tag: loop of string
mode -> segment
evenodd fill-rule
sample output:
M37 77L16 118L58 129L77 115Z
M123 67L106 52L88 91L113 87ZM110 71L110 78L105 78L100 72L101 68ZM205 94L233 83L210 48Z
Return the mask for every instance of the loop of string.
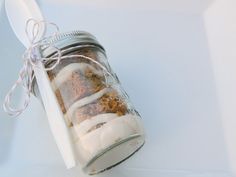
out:
M44 63L50 61L54 62L52 66L43 68L47 71L53 70L60 62L61 60L70 58L75 57L83 58L90 61L95 64L99 66L105 73L112 77L114 76L108 71L106 67L94 59L84 55L77 55L75 54L62 56L62 51L53 45L53 43L46 42L51 38L57 37L59 33L59 27L54 23L48 22L43 20L39 21L33 19L29 19L26 23L25 32L27 37L29 41L29 47L25 51L22 57L23 61L23 66L20 70L18 78L6 95L3 105L4 111L10 115L15 117L20 115L27 107L29 105L32 88L32 84L35 77L34 73L34 69L39 69L38 64L40 62ZM25 94L23 100L22 106L18 108L15 108L11 105L12 101L12 97L17 87L22 87L23 91ZM41 57L38 51L41 46L54 48L56 52L55 57ZM52 27L56 30L52 35L46 36L47 29L50 25Z

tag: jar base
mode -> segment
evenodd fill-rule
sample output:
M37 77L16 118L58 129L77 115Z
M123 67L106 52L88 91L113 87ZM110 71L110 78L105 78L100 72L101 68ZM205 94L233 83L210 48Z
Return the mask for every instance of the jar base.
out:
M88 163L83 169L85 173L92 175L102 172L111 168L119 164L124 161L130 157L142 147L144 143L144 135L137 134L129 137L105 149L92 159L88 162Z

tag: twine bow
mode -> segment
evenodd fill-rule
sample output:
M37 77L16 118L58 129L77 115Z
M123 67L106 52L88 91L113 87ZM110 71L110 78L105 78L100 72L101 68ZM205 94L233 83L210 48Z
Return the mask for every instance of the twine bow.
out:
M44 69L47 71L52 70L59 64L62 59L73 57L80 57L89 60L94 63L98 65L104 72L111 76L113 75L106 69L107 68L95 60L89 57L82 55L70 55L62 56L62 51L56 47L52 43L48 43L49 39L56 37L59 33L59 27L55 23L49 22L43 20L39 21L34 19L29 19L26 23L25 33L28 39L30 45L25 51L22 56L23 62L23 66L20 70L18 79L16 81L8 92L6 96L4 101L3 106L4 111L10 115L15 117L20 115L28 106L30 102L30 98L32 89L32 84L35 77L34 73L34 69L38 69L38 63L40 62L44 63L47 61L54 61L53 65ZM11 105L13 93L14 93L17 87L22 87L23 91L25 94L24 101L21 107L15 108ZM41 56L39 50L42 47L50 47L55 49L57 54L53 55L57 57L50 57L46 58ZM52 27L56 30L52 35L46 36L47 29L50 25ZM46 29L43 33L42 29Z

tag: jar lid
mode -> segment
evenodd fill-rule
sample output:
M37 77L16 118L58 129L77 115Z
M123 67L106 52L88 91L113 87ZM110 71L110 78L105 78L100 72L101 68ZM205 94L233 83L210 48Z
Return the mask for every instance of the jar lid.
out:
M47 39L46 38L46 43L49 44L41 47L41 53L43 57L48 57L52 55L57 51L55 48L62 50L75 45L94 45L101 48L103 51L104 49L93 35L87 32L83 31L72 31L70 32L60 33L54 37ZM48 47L48 45L49 45L53 45L55 47Z

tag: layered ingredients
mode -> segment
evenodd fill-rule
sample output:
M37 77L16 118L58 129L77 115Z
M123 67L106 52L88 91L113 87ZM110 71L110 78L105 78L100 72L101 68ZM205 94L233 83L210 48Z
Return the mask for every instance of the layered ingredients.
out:
M55 93L69 128L71 129L76 146L76 150L78 154L80 163L84 165L98 154L116 143L118 143L130 136L143 133L142 127L139 121L140 117L133 108L129 104L125 93L118 89L117 88L118 82L115 78L117 77L108 76L104 70L100 66L93 62L82 57L72 57L68 59L61 60L59 65L54 69L48 72L52 87ZM105 61L104 54L94 47L89 47L87 48L81 49L72 54L81 54L89 57L106 67L110 73L110 67ZM107 82L112 80L112 84Z

